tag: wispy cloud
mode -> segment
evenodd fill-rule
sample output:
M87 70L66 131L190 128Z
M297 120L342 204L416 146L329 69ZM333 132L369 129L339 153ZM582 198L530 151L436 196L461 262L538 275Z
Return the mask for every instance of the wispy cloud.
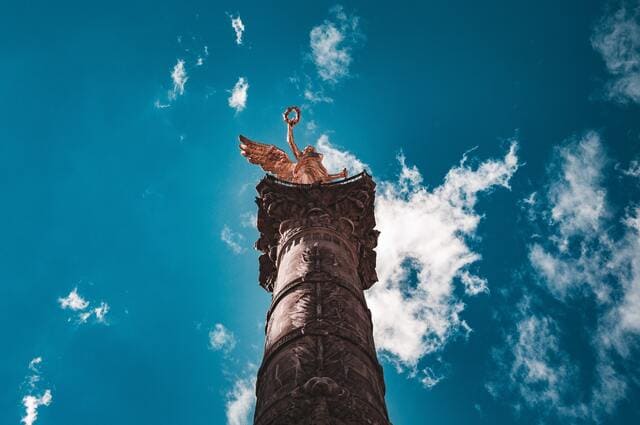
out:
M74 311L82 310L88 307L89 303L81 296L79 294L76 287L65 297L58 298L58 301L62 309L70 309Z
M242 245L244 242L244 237L240 234L231 230L230 226L224 225L220 236L222 241L236 254L240 254L246 251L245 247Z
M637 159L633 159L630 163L628 168L623 170L622 171L623 174L627 176L636 178L640 178L640 161Z
M609 97L616 101L625 103L630 101L640 103L640 3L631 9L625 4L613 14L603 17L596 27L591 40L593 46L601 55L612 78L607 87Z
M25 415L20 421L26 425L31 425L36 422L38 415L38 411L39 407L44 406L49 406L53 400L51 391L48 388L43 394L39 396L29 395L25 396L22 401L25 408Z
M227 393L226 411L227 425L250 425L252 422L252 414L255 407L255 378L252 377L238 378L234 383L233 387L229 393Z
M29 389L31 390L35 389L36 385L40 381L40 377L41 373L39 367L43 360L42 357L39 356L32 359L29 363L28 368L32 373L28 377L27 381Z
M232 378L231 387L225 395L225 412L227 425L249 425L253 423L252 419L256 401L255 392L257 366L251 362L246 362L244 367L239 367L240 362L238 358L228 355L224 359L233 365L233 372L229 373L226 369L228 364L223 363L223 372L227 375L232 374ZM223 350L227 355L235 347L237 341L233 333L223 325L219 323L214 325L209 334L209 344L211 349L216 350Z
M316 145L317 150L323 155L323 163L329 172L330 173L337 173L346 168L349 174L350 175L354 175L366 170L369 171L369 166L361 161L354 155L350 152L341 150L331 144L329 138L326 134L322 134L317 140Z
M509 180L518 168L515 141L502 159L488 160L473 168L466 164L466 155L459 165L449 171L443 184L431 190L422 185L422 177L418 169L407 165L404 156L399 156L401 172L397 182L382 182L379 187L376 203L376 215L377 227L381 232L377 249L379 282L368 291L367 299L372 311L376 346L400 366L406 366L414 370L423 357L442 349L450 339L461 332L467 332L471 329L460 316L465 304L454 293L455 283L462 284L470 296L486 291L487 281L469 271L469 266L479 260L481 256L467 246L467 238L473 238L481 217L475 210L478 195L499 187L509 188ZM425 372L426 383L433 383Z
M236 39L236 44L241 45L243 42L243 34L245 30L245 26L239 15L236 17L230 16L231 22L232 27L235 33Z
M186 81L189 79L185 66L185 61L182 59L178 59L170 74L172 83L172 88L166 92L166 100L162 101L160 99L156 99L153 106L158 109L162 109L169 108L176 99L184 94Z
M179 58L171 73L171 76L173 84L173 88L169 91L168 96L170 100L174 100L178 96L184 95L185 85L188 79L187 73L185 67L185 61Z
M39 356L34 358L29 362L28 369L36 373L39 373L38 364L39 366L42 362L43 358Z
M76 287L65 297L58 298L58 302L62 309L69 309L77 313L76 318L77 323L86 323L91 317L95 317L95 322L106 324L106 316L109 311L109 306L105 301L100 302L99 306L94 308L89 308L90 302L83 298L78 292L77 287Z
M528 405L547 403L554 413L564 417L589 417L595 421L612 412L620 400L624 398L630 381L637 382L640 376L627 364L637 354L640 331L640 239L640 207L629 205L621 219L615 217L603 183L608 162L599 133L589 132L579 139L573 139L556 150L554 162L550 169L550 184L539 199L541 224L545 237L539 235L529 248L529 258L532 270L543 289L562 303L594 305L593 317L583 323L585 331L592 335L588 349L595 362L595 366L580 364L579 359L562 354L564 366L554 366L557 380L544 367L545 362L530 362L533 372L538 371L545 385L531 381L529 386L520 376L521 394ZM563 375L561 367L569 368L570 363L572 368L587 367L581 374L591 373L591 390L569 396L569 390L563 392L562 387L578 385L568 372ZM559 331L556 325L551 326L552 319L542 319L540 314L531 314L538 317L538 325L533 335L544 335L547 342L552 341L553 352L559 352ZM517 350L514 367L523 371L529 363L517 362ZM518 328L516 335L523 333L523 328Z
M605 199L605 191L602 185L602 170L605 164L599 134L592 131L586 134L581 140L559 149L558 156L561 163L560 178L552 183L548 193L549 202L552 206L551 211L551 221L557 225L563 238L562 244L566 244L566 238L579 232L597 232L600 228L600 222L607 214Z
M431 388L435 386L444 379L444 376L436 374L431 368L427 367L422 370L420 381L422 385L426 388Z
M254 212L245 212L240 215L240 225L245 228L252 228L257 229L257 214Z
M231 108L235 109L236 113L240 112L245 109L247 101L249 85L247 80L243 77L240 77L234 86L232 90L230 90L231 95L228 99L228 103Z
M325 95L322 90L314 91L310 88L305 89L303 94L305 99L313 103L333 103L333 99L330 97Z
M502 395L518 393L519 399L514 408L522 409L522 401L528 408L537 409L547 416L550 411L556 412L566 418L584 417L587 413L587 407L580 403L568 403L567 399L576 384L577 369L569 360L567 353L561 348L559 336L560 332L556 321L549 317L532 313L530 309L530 300L526 299L517 307L515 317L517 321L512 333L508 335L506 346L494 352L494 358L499 370L496 380L487 384L487 388L494 398L503 398Z
M236 339L233 333L229 330L221 323L217 323L209 332L208 336L209 338L209 346L211 350L217 351L222 350L228 352L234 348L236 344Z
M460 272L460 282L464 285L465 293L472 296L477 295L481 293L485 293L489 292L488 283L486 279L480 277L472 274L467 271Z
M467 238L473 238L481 217L475 210L478 196L499 187L509 188L509 181L519 166L516 151L517 145L514 141L502 159L484 161L474 168L468 166L466 153L459 165L449 170L442 185L430 190L422 185L422 176L416 166L408 166L403 155L398 157L401 170L397 181L381 181L379 185L375 206L377 227L381 232L377 249L379 282L366 293L374 324L374 336L377 348L400 368L409 367L411 377L416 377L428 389L444 379L430 368L417 369L419 361L427 355L439 351L456 335L470 331L468 324L460 317L465 305L454 292L456 284L460 285L468 297L489 291L487 280L472 273L468 268L480 259L480 255L472 251L467 244ZM323 155L328 168L336 169L347 167L352 174L369 168L349 152L342 151L330 144L327 136L323 134L318 141L317 148Z
M574 141L556 151L556 159L552 168L557 177L549 187L546 197L548 208L546 213L553 232L546 249L541 243L531 244L529 258L536 272L545 279L550 290L561 299L568 295L574 290L580 290L582 285L588 284L601 301L607 299L610 288L601 278L601 264L596 264L584 255L573 259L569 250L570 243L577 237L588 235L597 239L603 235L603 222L609 215L606 200L606 193L602 183L603 177L602 173L606 158L598 133L589 132L581 140ZM609 241L605 239L601 241L608 245Z
M349 75L349 70L352 60L352 50L358 40L362 38L359 26L359 17L347 15L341 6L336 6L330 10L330 18L312 29L310 33L310 39L311 55L319 76L322 80L334 83Z
M32 425L36 422L38 415L38 409L42 406L49 406L53 400L51 390L47 389L40 395L34 395L37 385L40 381L40 372L39 367L42 362L42 357L36 357L29 362L28 368L32 373L28 378L28 394L23 397L22 404L25 409L25 413L20 421L26 425Z
M83 312L78 315L78 321L81 323L85 323L93 316L96 322L106 324L106 316L110 308L108 304L102 301L99 306L88 310Z

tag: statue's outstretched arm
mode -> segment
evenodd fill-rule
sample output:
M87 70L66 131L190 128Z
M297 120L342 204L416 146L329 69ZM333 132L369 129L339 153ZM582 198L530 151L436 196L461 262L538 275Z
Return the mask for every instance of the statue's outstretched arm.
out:
M328 177L328 181L331 181L340 179L347 178L348 175L347 170L345 167L342 172L334 174L329 174Z

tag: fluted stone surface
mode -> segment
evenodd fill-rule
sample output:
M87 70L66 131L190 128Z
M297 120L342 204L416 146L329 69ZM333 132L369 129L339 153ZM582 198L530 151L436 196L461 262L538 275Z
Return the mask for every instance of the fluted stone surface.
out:
M265 351L257 380L257 400L254 423L259 425L292 424L389 424L384 398L385 391L382 370L377 360L373 338L371 318L363 292L377 280L375 269L375 249L378 234L373 213L375 185L370 176L364 173L342 182L322 185L295 185L267 176L258 185L258 228L261 235L255 246L264 253L260 256L260 284L273 294L271 306L267 315Z

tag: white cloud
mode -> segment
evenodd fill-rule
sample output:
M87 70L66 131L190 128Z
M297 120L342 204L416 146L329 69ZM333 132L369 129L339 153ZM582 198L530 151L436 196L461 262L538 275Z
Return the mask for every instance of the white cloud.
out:
M155 100L154 105L155 109L163 109L171 107L172 102L176 100L178 96L182 96L184 93L186 83L189 78L186 71L184 59L178 59L171 72L171 76L173 87L167 91L167 98L165 103L158 99ZM181 38L178 36L178 42L181 42Z
M29 389L30 393L24 396L22 400L23 407L25 408L25 416L21 418L21 422L27 425L32 425L36 420L38 416L38 409L42 406L49 406L52 401L52 394L50 389L45 390L41 396L33 395L33 391L36 389L36 385L40 382L40 372L39 367L42 363L42 357L39 356L32 359L29 363L28 367L32 374L27 379Z
M247 90L248 92L249 85L244 77L240 77L230 92L231 94L228 99L228 103L231 108L235 109L237 113L245 109L248 95Z
M245 228L252 228L257 229L257 214L254 212L245 212L240 215L240 225Z
M513 407L519 411L525 406L541 413L542 417L555 413L565 418L583 418L589 415L589 407L583 403L573 402L578 371L560 345L559 330L558 324L550 317L533 314L530 307L530 299L526 298L518 307L515 316L518 320L511 334L507 336L507 343L505 347L494 352L494 357L498 370L495 381L487 384L487 389L493 397L503 399L507 394L511 395L515 392L519 397Z
M488 293L489 289L487 285L487 280L478 276L472 275L467 271L463 271L460 275L460 279L465 289L465 293L472 296L477 295L481 293Z
M554 321L547 317L528 316L521 320L517 325L517 335L511 342L511 348L514 358L510 373L511 384L516 386L527 403L534 406L540 403L549 403L556 404L560 403L561 397L560 393L568 383L569 373L566 360L563 353L559 348L556 325Z
M535 221L537 214L536 207L538 203L538 193L534 191L527 197L518 202L520 209L524 211L525 214L528 221L531 222Z
M74 311L82 310L88 307L89 302L80 296L77 291L77 286L65 297L57 299L62 309L70 309Z
M422 376L420 379L420 381L425 388L431 388L437 385L445 377L441 376L437 376L431 368L427 367L422 370Z
M235 19L232 15L230 18L231 20L231 24L236 36L236 44L241 45L243 41L242 39L243 35L244 30L245 32L245 27L240 17L240 16L235 17Z
M371 308L376 346L400 367L406 366L413 369L412 376L418 376L416 369L419 361L425 356L443 348L450 338L459 333L470 332L470 327L459 317L465 305L454 293L454 283L459 282L464 288L466 294L472 296L488 291L488 281L471 273L467 268L481 257L468 247L466 240L474 236L481 216L474 210L479 193L489 192L496 187L509 188L509 180L518 168L517 145L514 141L502 160L486 160L474 169L466 165L466 154L458 166L449 171L443 184L430 191L422 185L422 176L417 168L407 166L403 155L398 156L401 171L397 182L380 182L376 202L376 215L377 229L381 231L377 249L379 282L366 293L368 303ZM342 167L349 167L351 174L369 168L349 152L343 152L331 145L327 136L322 134L317 144L318 151L323 154L328 169L338 170ZM419 379L425 387L435 386L442 378L428 368L422 370ZM418 281L413 283L412 273Z
M86 323L91 317L95 317L95 322L98 323L107 324L106 315L110 308L108 304L102 301L99 306L82 312L78 314L78 323Z
M225 224L221 232L221 240L236 254L244 253L246 249L241 245L244 241L244 237L240 234L233 231Z
M565 238L577 232L597 232L600 227L600 222L607 214L605 198L605 191L602 186L602 170L605 164L599 133L590 131L580 141L560 149L558 153L562 166L560 180L552 183L548 195L549 201L552 205L551 214L552 221L558 224L562 237Z
M29 363L28 368L32 373L27 379L28 384L30 389L34 389L36 385L40 380L40 372L39 367L42 362L42 357L37 357L32 359Z
M52 392L48 389L40 396L28 395L23 398L22 402L25 409L25 415L20 421L26 425L32 425L37 420L38 414L38 408L42 406L49 406L52 401Z
M39 373L39 371L37 368L42 362L42 357L39 356L31 360L28 366L29 369L34 372Z
M591 39L592 45L601 55L609 72L613 76L613 80L608 83L608 94L611 99L624 103L629 101L640 103L640 4L632 10L628 10L624 5L613 14L604 17L597 26Z
M99 306L99 307L93 309L93 312L98 322L105 323L106 321L106 314L107 314L109 310L109 306L106 302L101 302Z
M332 18L313 28L310 33L311 56L316 66L318 73L322 80L335 83L349 74L349 68L352 61L351 51L355 43L361 36L359 29L359 18L354 16L348 16L340 5L331 9Z
M377 228L381 231L377 249L379 282L367 292L367 300L372 311L376 346L396 361L398 366L416 367L420 359L426 355L442 349L449 339L460 332L469 332L471 328L459 317L465 305L454 293L454 284L460 280L470 295L486 291L487 281L469 272L468 267L480 259L480 255L472 251L467 244L467 239L474 236L481 217L475 210L478 195L498 187L509 188L509 180L518 168L515 141L502 160L486 160L474 169L466 165L466 155L459 165L448 172L442 185L430 190L422 185L422 177L417 168L407 166L403 156L399 157L402 170L398 182L380 182L376 203ZM412 282L411 274L415 274L417 282Z
M369 166L361 161L350 152L340 150L331 144L329 138L326 134L322 134L318 139L316 143L316 148L323 156L323 164L327 169L329 173L337 173L346 168L350 176L354 175L366 170L369 171Z
M532 244L529 253L529 258L535 270L545 281L552 293L562 299L576 290L582 290L586 284L603 302L609 297L610 288L603 278L602 273L607 273L603 265L592 261L591 255L602 249L608 249L611 243L602 229L604 220L609 216L605 190L602 183L606 156L602 148L600 137L596 132L589 132L581 140L572 142L556 151L557 163L552 167L557 176L550 185L547 194L550 224L555 231L549 238L552 243L543 247L543 242ZM581 255L575 257L568 248L576 242L581 245ZM584 235L599 243L592 245L589 240L580 240Z
M637 381L640 377L625 365L625 360L631 358L638 347L640 332L640 259L640 207L627 208L621 226L616 227L603 184L605 165L608 161L598 134L588 133L582 140L570 143L556 152L559 163L554 169L546 200L548 237L530 245L529 258L533 270L542 283L558 300L572 305L586 301L596 304L595 326L585 323L588 332L593 335L591 343L596 363L593 370L594 380L590 396L582 402L576 402L571 408L557 409L561 415L585 411L593 418L598 418L604 413L610 413L625 395L628 379Z
M163 103L158 100L157 99L154 103L154 107L158 109L164 109L169 107L172 105L169 103Z
M223 325L219 323L214 325L214 328L209 331L209 346L213 351L223 350L228 352L234 348L236 344L236 340L234 334Z
M185 68L185 61L179 58L172 71L171 76L173 83L173 88L169 92L167 97L171 100L175 100L178 95L183 95L185 85L189 77L187 75Z
M333 99L331 97L327 96L321 91L317 91L315 92L308 88L305 89L303 94L305 99L310 101L312 103L333 103Z
M252 415L255 405L255 378L241 378L236 381L232 389L227 395L226 409L227 425L250 425L252 422Z
M629 166L626 170L622 170L622 173L627 176L636 178L640 178L640 161L637 159L635 159L630 162Z
M625 217L623 221L625 231L622 237L613 243L603 246L603 252L589 259L604 267L603 278L613 277L618 290L622 290L622 297L610 300L611 307L603 322L600 341L605 348L614 348L622 356L629 357L632 345L637 345L640 334L640 254L640 207L636 206Z
M88 309L90 302L86 300L77 292L77 288L74 288L67 297L59 298L58 301L62 309L70 309L77 312L77 323L86 323L90 317L95 316L96 322L106 324L106 315L109 310L109 305L103 301L97 308Z
M313 133L318 127L315 121L313 120L309 120L306 125L306 130L309 132Z

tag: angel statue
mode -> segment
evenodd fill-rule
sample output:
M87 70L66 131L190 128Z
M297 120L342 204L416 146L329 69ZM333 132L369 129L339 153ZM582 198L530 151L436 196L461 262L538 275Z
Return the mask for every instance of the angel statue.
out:
M342 172L330 175L322 163L323 155L317 152L313 146L306 146L303 151L299 150L294 141L293 128L300 120L301 115L300 110L297 106L290 106L285 111L282 115L288 127L287 140L297 162L292 162L284 151L275 146L252 141L241 135L239 137L241 154L247 158L250 163L260 165L265 171L273 173L280 179L295 183L307 184L318 183L327 183L339 179L348 177L346 167ZM288 116L294 111L296 116L292 118Z

